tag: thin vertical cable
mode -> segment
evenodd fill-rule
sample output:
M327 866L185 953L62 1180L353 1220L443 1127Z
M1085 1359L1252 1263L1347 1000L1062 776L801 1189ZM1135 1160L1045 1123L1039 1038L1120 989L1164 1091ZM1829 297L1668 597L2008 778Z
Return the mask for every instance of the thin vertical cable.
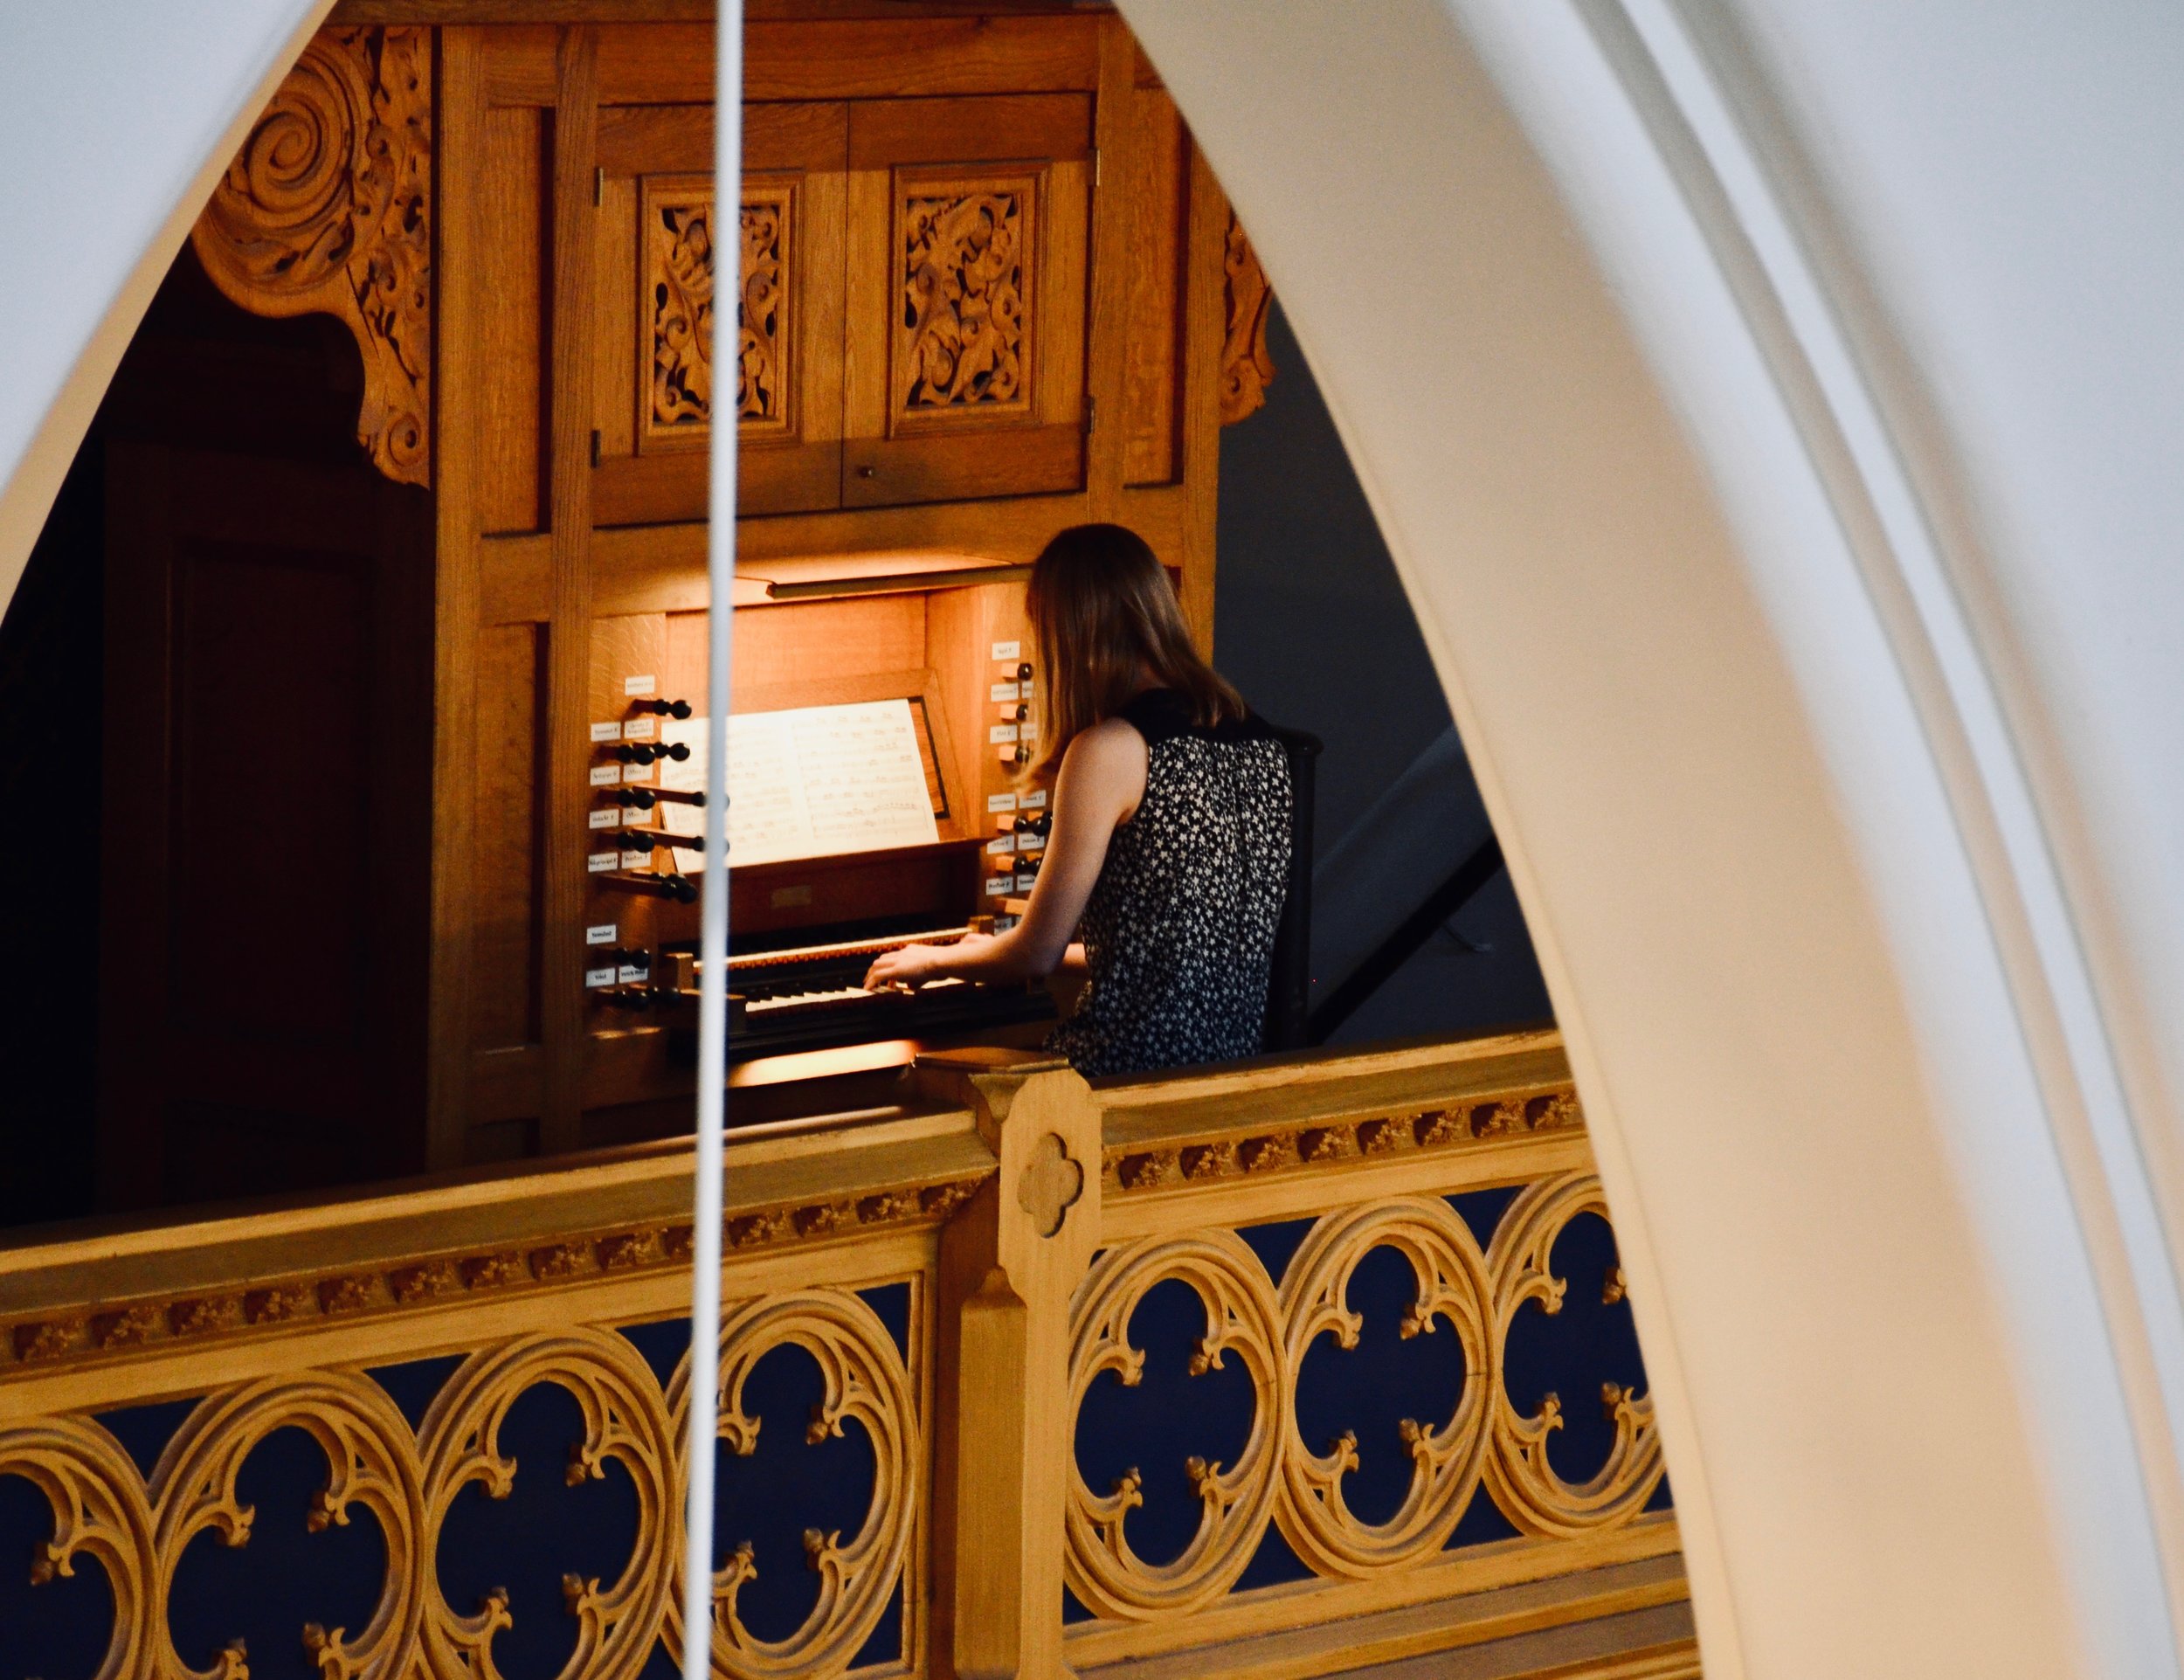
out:
M737 429L734 410L715 405L710 443L708 660L704 889L702 896L688 1424L682 1667L683 1680L711 1680L712 1576L722 1258L729 912L727 724L732 672ZM719 0L716 24L715 263L738 261L740 232L722 230L740 218L743 0ZM716 319L715 334L725 330L731 356L736 328L733 316ZM716 282L716 295L737 296L733 273Z

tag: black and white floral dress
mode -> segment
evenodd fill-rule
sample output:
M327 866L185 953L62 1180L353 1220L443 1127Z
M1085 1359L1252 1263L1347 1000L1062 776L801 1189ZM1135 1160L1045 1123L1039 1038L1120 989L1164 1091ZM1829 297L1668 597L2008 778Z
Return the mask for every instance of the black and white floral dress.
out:
M1132 818L1116 830L1079 925L1090 976L1075 1010L1051 1035L1047 1045L1087 1076L1136 1073L1252 1056L1261 1049L1273 944L1284 899L1290 847L1292 791L1286 750L1254 716L1206 729L1192 723L1184 695L1158 688L1137 697L1118 714L1144 737L1149 750L1145 792Z

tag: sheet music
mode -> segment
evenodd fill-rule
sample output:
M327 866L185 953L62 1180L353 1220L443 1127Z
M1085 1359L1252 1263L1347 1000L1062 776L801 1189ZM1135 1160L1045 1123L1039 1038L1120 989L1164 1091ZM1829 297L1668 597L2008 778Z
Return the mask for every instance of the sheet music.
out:
M938 837L909 701L895 700L730 716L729 744L731 790L729 836L731 864L750 864L936 843ZM703 789L708 719L664 722L661 738L689 744L690 758L660 764L660 785L686 792ZM702 833L704 812L698 807L662 802L660 825L676 834ZM686 874L703 868L702 854L680 854Z

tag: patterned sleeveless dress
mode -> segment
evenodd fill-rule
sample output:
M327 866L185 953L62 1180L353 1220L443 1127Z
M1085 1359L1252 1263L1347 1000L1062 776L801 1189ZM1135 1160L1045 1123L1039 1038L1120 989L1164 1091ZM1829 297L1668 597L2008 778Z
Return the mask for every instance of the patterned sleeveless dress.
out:
M1286 750L1255 716L1206 729L1192 724L1184 695L1159 688L1137 697L1119 713L1147 742L1145 794L1130 820L1116 829L1079 925L1090 976L1075 1010L1051 1034L1047 1045L1087 1077L1144 1072L1252 1056L1261 1050L1273 944L1285 895L1291 836L1292 791Z

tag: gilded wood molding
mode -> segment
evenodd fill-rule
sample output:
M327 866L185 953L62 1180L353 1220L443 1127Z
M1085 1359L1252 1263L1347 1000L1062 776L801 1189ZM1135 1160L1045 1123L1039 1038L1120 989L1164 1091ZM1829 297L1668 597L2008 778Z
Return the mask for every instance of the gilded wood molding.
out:
M230 1290L148 1298L15 1320L0 1326L0 1372L12 1366L61 1365L163 1345L202 1343L273 1331L303 1331L335 1321L390 1316L432 1308L465 1297L533 1291L613 1276L687 1269L693 1247L688 1222L658 1221L605 1231L401 1259L379 1267L273 1277ZM909 1183L860 1195L794 1201L730 1212L724 1223L723 1247L730 1255L835 1239L860 1231L943 1224L983 1181L974 1177Z
M1220 376L1220 418L1223 425L1234 424L1254 413L1265 402L1265 388L1276 374L1267 345L1268 320L1272 294L1263 271L1240 221L1232 212L1227 233L1225 257L1226 336L1221 356Z
M332 314L349 327L363 356L364 388L357 435L380 471L397 481L429 485L432 342L432 31L422 27L324 29L308 46L224 175L192 233L193 245L211 279L232 301L261 316Z
M1283 1119L1273 1112L1200 1129L1186 1129L1155 1142L1130 1141L1106 1144L1102 1162L1105 1192L1110 1199L1185 1186L1213 1186L1224 1181L1323 1170L1363 1161L1392 1160L1455 1150L1477 1142L1583 1130L1584 1117L1572 1089L1567 1086L1496 1097L1489 1101L1409 1109L1363 1116Z

